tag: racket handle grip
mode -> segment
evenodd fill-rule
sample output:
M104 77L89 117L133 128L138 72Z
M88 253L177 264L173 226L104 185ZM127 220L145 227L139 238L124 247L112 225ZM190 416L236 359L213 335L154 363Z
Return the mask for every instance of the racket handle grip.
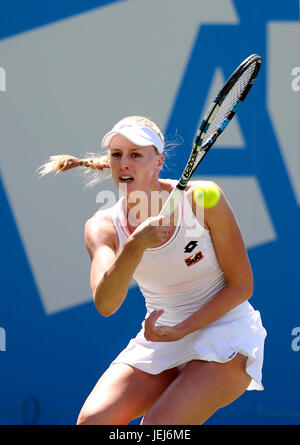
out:
M176 187L175 187L170 194L168 198L164 204L161 210L159 215L167 216L171 216L173 214L176 207L178 203L181 199L183 195L184 191L185 190L181 190Z

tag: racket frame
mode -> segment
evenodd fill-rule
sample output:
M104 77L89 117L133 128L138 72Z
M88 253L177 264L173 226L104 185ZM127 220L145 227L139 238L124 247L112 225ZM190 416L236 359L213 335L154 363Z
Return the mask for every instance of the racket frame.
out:
M252 54L241 63L231 75L211 104L207 111L197 132L190 155L180 179L170 194L163 206L160 215L168 216L172 215L187 186L190 179L198 166L220 135L225 129L236 113L249 92L255 81L261 66L261 57L256 54ZM231 89L242 75L254 62L255 64L254 69L244 90L236 103L224 121L219 125L217 130L205 144L202 144L206 134L215 116Z

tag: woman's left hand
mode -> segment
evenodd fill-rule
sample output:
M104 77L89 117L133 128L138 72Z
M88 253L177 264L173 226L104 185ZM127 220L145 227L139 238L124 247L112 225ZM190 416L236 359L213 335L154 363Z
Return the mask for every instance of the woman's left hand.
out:
M164 311L162 310L153 310L149 316L145 321L145 326L144 335L146 340L154 342L169 342L178 340L185 335L175 326L155 326L156 320L161 316Z

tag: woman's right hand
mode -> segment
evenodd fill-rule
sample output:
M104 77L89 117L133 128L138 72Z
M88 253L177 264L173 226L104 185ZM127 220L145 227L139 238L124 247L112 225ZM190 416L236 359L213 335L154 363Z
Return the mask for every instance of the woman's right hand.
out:
M149 217L134 230L129 239L135 242L141 248L145 250L149 248L157 247L163 244L170 236L173 232L174 227L169 224L163 224L164 216L160 215L155 217Z

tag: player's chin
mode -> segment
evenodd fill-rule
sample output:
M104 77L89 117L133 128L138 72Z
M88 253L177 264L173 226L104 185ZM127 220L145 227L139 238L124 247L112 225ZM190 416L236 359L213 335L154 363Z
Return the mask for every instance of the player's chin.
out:
M136 189L137 187L137 183L135 179L133 178L129 180L125 180L118 178L118 180L116 182L118 187L124 190L132 191Z

